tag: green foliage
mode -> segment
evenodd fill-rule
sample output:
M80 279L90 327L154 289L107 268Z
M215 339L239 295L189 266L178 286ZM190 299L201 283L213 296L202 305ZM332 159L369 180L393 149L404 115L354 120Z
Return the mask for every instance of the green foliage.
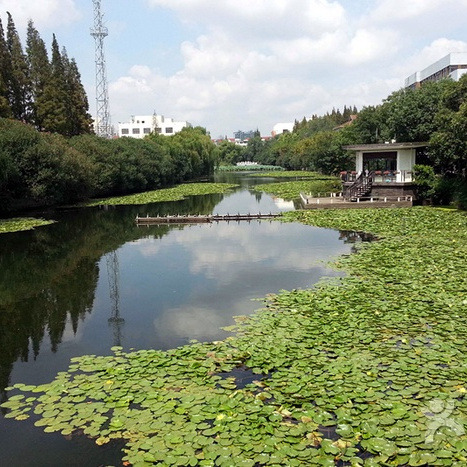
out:
M154 133L146 137L146 141L149 141L164 149L168 153L173 164L173 168L172 175L173 183L177 183L213 172L215 167L218 163L218 152L216 147L203 128L198 127L194 128L185 128L181 131L170 137L166 137Z
M7 12L8 19L6 39L7 51L7 56L10 62L7 66L6 76L7 94L10 107L14 118L26 122L30 122L31 118L31 108L32 104L31 97L31 84L27 61L11 14Z
M97 200L88 203L87 206L104 205L129 205L146 204L150 203L181 200L188 196L199 195L203 195L217 193L225 193L237 185L222 183L192 183L180 185L172 188L161 189L154 191L150 191L122 197L115 197Z
M385 119L387 126L387 134L390 139L394 138L399 142L420 142L429 141L431 135L437 128L436 118L438 113L442 107L442 99L443 93L450 88L457 85L452 80L441 80L443 81L426 83L418 89L404 89L394 93L386 99L381 110L385 115Z
M339 179L332 177L328 177L323 180L319 179L275 183L254 185L253 189L256 191L263 191L280 197L287 200L292 200L299 199L301 192L316 196L320 193L323 194L333 192L340 192L342 189L341 181Z
M294 127L294 133L296 133L302 138L308 138L317 133L326 132L330 131L343 124L350 121L351 115L356 115L358 112L356 107L350 107L344 106L342 113L339 109L333 109L331 113L328 112L322 116L314 115L308 120L304 117L301 122L296 121Z
M120 195L158 189L198 177L211 174L217 162L216 147L202 129L189 129L171 137L156 136L143 140L128 138L108 140L87 133L67 139L59 135L38 132L31 126L12 120L0 119L0 187L1 211L33 205L39 206L77 202L87 198Z
M357 253L336 263L349 274L336 285L330 282L309 290L296 290L269 297L266 308L249 317L237 317L236 335L223 342L195 344L167 351L143 350L128 353L114 346L112 356L84 356L73 359L67 372L62 372L50 383L37 386L17 384L10 388L10 399L2 405L8 418L24 420L36 414L36 426L68 436L83 432L100 446L118 438L126 442L122 461L137 465L231 465L234 458L236 465L465 465L467 460L465 360L467 249L467 219L463 213L429 208L404 209L322 210L288 212L281 218L313 225L375 233L381 240L358 246ZM231 372L236 368L249 369L258 379L243 388Z
M0 21L0 117L13 118L34 125L37 129L59 133L68 136L91 132L92 119L88 112L88 102L76 63L73 59L68 59L65 48L61 53L54 34L52 44L52 54L50 63L44 42L35 28L32 21L28 22L26 49L25 54L12 17L8 12L8 21L6 37Z
M414 165L413 169L414 173L415 180L415 184L417 188L417 198L423 201L426 200L431 199L434 194L436 190L437 180L433 167L424 165Z
M261 173L257 176L264 177L284 178L309 179L317 179L321 180L332 179L334 178L331 176L326 176L316 172L306 171L283 171L279 172L271 172Z
M53 223L53 221L41 219L33 218L9 218L11 219L0 220L0 233L9 233L14 232L34 229L36 227L47 225Z
M2 210L19 205L43 205L73 202L86 198L90 193L92 186L92 165L86 157L70 148L65 139L59 135L46 134L37 132L33 127L13 120L0 119L0 161L3 174L0 178L0 196L3 200Z
M459 176L450 174L446 174L443 176L439 177L436 187L436 190L434 196L434 202L439 205L452 205L460 209L467 210L467 179L461 175Z
M245 160L243 155L244 149L240 146L234 143L227 140L223 140L218 144L219 160L220 164L230 165L234 165L238 162Z
M430 152L432 160L438 172L444 173L449 172L460 174L466 169L467 165L467 76L462 76L458 83L446 88L442 96L443 102L443 107L436 117L436 129L432 134L430 140Z

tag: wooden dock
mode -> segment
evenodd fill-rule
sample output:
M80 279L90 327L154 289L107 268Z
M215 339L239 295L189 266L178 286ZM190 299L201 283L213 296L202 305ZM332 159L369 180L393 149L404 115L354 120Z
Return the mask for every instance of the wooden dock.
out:
M148 215L144 217L137 216L135 220L138 225L165 224L183 224L204 223L208 223L224 221L230 222L231 221L253 221L251 220L273 219L281 216L283 214L271 214L273 213L265 214L259 213L257 214L234 214L218 215L220 214L212 215L172 215L151 217Z

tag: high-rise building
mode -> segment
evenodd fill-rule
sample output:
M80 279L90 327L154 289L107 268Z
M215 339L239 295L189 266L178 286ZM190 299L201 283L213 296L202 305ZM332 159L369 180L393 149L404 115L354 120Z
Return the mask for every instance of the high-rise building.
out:
M451 53L422 70L414 73L405 80L405 88L418 88L426 82L440 80L444 78L450 78L456 81L458 81L461 76L467 72L467 52L460 53Z

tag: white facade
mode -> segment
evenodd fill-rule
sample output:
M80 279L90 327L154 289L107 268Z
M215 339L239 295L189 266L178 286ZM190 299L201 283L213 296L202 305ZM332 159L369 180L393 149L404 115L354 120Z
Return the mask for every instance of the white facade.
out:
M364 153L380 153L383 158L385 153L392 152L390 153L397 152L395 177L394 181L397 183L411 182L413 167L416 162L416 149L427 145L427 143L390 143L386 144L382 144L345 146L345 148L357 151L356 152L356 171L359 175L363 171L364 163Z
M157 115L136 116L132 116L130 122L118 124L118 137L129 137L141 139L153 132L169 136L179 132L186 127L191 127L191 124L185 121L175 121L171 118L165 117L161 115Z
M294 122L287 122L285 123L278 123L274 125L272 132L272 136L276 136L285 133L291 133L293 130L294 126Z
M411 75L405 81L405 87L417 87L424 82L429 81L435 81L449 77L456 81L464 74L467 72L467 52L463 52L461 53L451 53L426 68Z

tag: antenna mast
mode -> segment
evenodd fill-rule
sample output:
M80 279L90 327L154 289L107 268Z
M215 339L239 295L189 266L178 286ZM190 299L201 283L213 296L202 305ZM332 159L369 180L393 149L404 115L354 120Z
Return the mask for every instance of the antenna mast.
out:
M91 29L91 35L95 40L96 85L96 132L99 137L112 138L112 131L109 110L109 101L107 85L106 68L106 64L104 50L104 39L108 34L108 29L103 26L103 15L101 11L101 0L93 0L94 8L94 28Z

